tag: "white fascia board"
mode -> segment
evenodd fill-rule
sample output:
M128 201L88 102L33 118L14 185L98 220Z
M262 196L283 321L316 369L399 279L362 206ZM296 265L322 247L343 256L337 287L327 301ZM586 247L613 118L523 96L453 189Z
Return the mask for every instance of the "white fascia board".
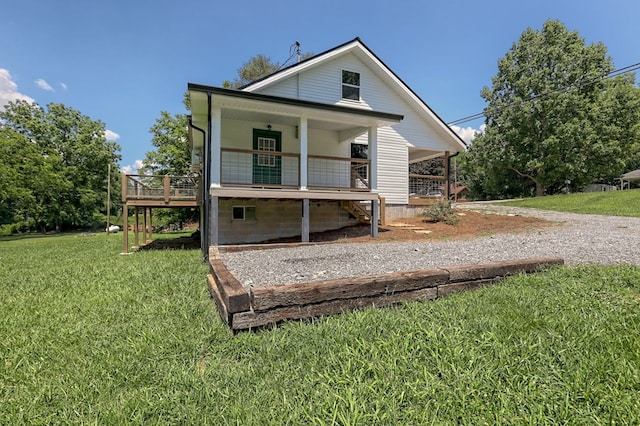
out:
M407 98L408 98L424 113L444 131L463 152L467 149L466 145L460 141L458 137L453 130L436 115L421 98L420 98L381 61L367 49L358 44L359 50L367 56L369 60L373 62L377 67L385 73L385 75L399 87Z

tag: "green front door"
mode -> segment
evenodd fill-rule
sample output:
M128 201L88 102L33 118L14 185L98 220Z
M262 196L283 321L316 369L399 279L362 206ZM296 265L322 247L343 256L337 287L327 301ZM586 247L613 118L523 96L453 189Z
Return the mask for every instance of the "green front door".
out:
M282 152L281 132L258 129L253 129L253 150L258 151L265 152L264 154L260 153L253 154L253 184L281 185L282 163L282 159L281 155L275 154Z

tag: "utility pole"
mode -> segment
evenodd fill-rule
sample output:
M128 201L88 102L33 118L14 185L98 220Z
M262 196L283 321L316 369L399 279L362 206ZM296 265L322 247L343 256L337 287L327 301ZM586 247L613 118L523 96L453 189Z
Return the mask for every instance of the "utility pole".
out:
M106 230L108 236L110 233L110 204L111 182L111 162L108 166L108 176L107 197L107 223Z

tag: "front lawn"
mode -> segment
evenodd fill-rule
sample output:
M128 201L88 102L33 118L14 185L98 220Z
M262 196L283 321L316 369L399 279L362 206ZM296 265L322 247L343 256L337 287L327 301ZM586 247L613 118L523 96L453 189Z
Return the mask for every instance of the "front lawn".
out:
M632 190L565 194L522 199L499 203L502 205L507 205L519 207L524 207L587 214L595 214L615 216L640 217L640 189Z
M640 268L630 266L559 268L538 275L514 277L498 285L432 302L410 303L389 309L371 309L305 322L290 322L275 328L232 336L222 323L208 297L205 283L206 265L202 265L199 250L167 250L139 252L129 256L120 256L121 235L99 235L87 237L72 235L0 241L0 424L325 424L422 424L569 423L586 424L635 423L640 409Z

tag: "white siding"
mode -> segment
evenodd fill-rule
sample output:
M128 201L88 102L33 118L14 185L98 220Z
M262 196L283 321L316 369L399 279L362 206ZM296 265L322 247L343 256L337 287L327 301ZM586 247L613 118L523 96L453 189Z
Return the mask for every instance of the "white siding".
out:
M408 204L408 148L403 138L391 127L383 127L378 130L378 191L381 196L385 197L387 203L392 204ZM356 139L358 143L367 143L367 136L362 136Z
M258 92L265 95L285 97L294 99L298 98L298 74L285 80L280 81Z
M381 195L387 198L387 204L406 204L408 200L408 144L419 148L437 151L453 150L448 136L444 134L439 124L435 122L415 103L406 101L401 95L400 88L390 85L377 73L360 60L352 53L347 53L295 75L257 92L271 95L297 98L318 102L348 106L404 115L404 119L399 123L389 127L380 128L378 134L378 189ZM360 102L341 99L342 69L360 73ZM329 155L350 156L349 143L333 145L310 144L310 153ZM365 135L357 138L358 143L368 143ZM333 154L335 148L341 154Z

